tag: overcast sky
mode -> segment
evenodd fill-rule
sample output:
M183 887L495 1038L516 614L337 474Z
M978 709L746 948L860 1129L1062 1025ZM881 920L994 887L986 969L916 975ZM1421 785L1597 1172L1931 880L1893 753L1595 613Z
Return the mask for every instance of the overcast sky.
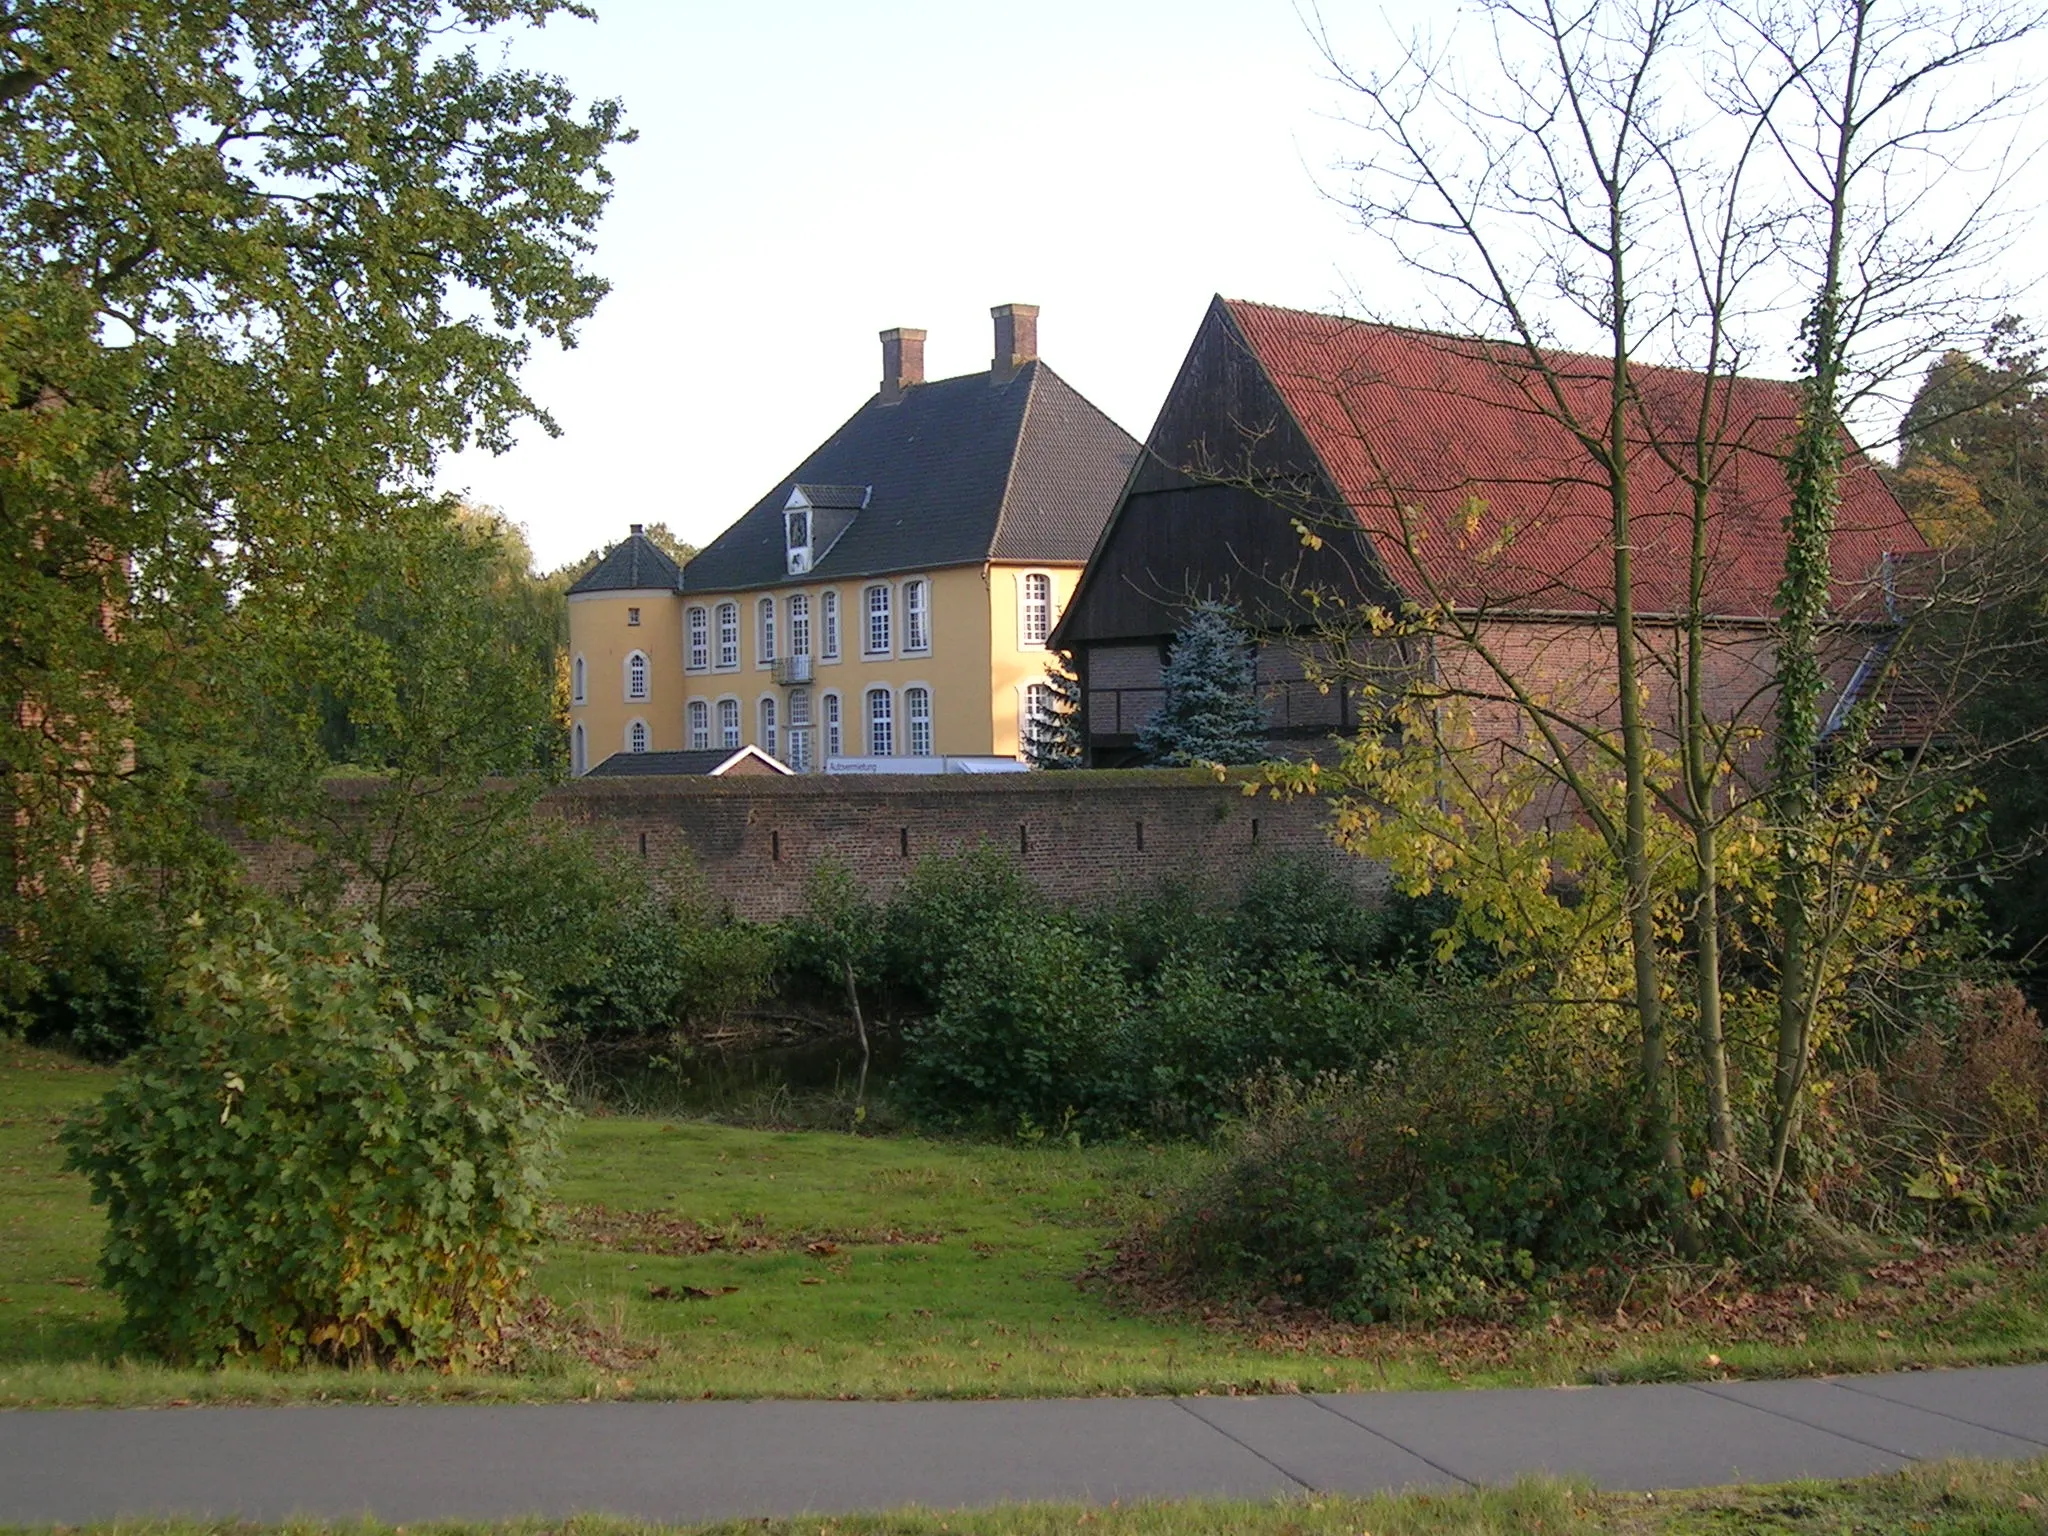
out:
M512 453L449 460L442 481L524 524L544 568L619 537L633 521L662 521L701 545L734 520L867 398L880 374L879 329L925 327L930 378L986 369L991 349L990 305L1014 301L1040 304L1040 355L1128 431L1143 437L1213 293L1303 307L1408 312L1408 278L1317 186L1351 140L1334 116L1343 102L1288 0L598 0L599 22L560 21L511 45L512 61L562 74L582 97L621 96L640 139L614 152L615 193L592 264L614 287L570 353L538 346L527 381L564 429L558 439L530 429ZM1343 39L1350 58L1378 31L1378 7L1366 0ZM1413 17L1447 18L1453 5L1412 5Z

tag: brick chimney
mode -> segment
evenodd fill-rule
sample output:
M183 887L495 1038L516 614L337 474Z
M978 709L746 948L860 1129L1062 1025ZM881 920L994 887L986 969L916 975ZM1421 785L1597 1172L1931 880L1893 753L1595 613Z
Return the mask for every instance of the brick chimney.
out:
M1005 384L1025 365L1037 358L1037 318L1040 310L1037 305L1011 303L995 306L991 311L994 322L994 354L991 367L991 383Z
M880 332L883 352L883 373L880 385L880 399L889 404L900 400L905 390L925 382L924 348L927 332L921 329L895 328Z

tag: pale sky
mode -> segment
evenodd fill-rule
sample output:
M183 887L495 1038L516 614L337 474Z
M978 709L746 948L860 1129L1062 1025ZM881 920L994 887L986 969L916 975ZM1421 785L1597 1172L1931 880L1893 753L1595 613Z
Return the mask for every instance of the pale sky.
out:
M662 521L701 546L732 522L869 397L880 374L879 330L898 325L926 328L929 378L985 370L991 352L991 304L1040 304L1040 356L1131 433L1143 438L1213 293L1308 308L1414 313L1414 279L1318 189L1336 158L1360 142L1335 119L1345 104L1288 0L597 0L598 23L560 21L511 45L512 61L562 74L581 97L620 96L640 140L614 152L615 193L590 264L614 286L570 353L537 344L526 382L564 428L559 439L530 428L510 453L451 458L440 480L524 524L543 568L619 538L630 523ZM1343 55L1369 65L1382 7L1343 3ZM1396 0L1397 23L1452 21L1453 0Z

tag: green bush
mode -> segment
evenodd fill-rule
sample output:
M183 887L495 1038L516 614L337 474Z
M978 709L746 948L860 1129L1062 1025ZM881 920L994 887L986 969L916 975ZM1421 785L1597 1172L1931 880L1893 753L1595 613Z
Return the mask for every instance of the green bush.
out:
M1115 1060L1128 1013L1123 975L1109 954L1062 913L1010 914L979 931L959 955L941 990L937 1013L909 1030L904 1067L893 1092L913 1116L929 1123L990 1126L1006 1131L1055 1128L1077 1122L1121 1125L1130 1117L1106 1068Z
M316 1361L458 1366L489 1362L517 1305L536 1240L561 1101L536 1070L524 1043L534 1024L529 997L513 985L466 988L445 998L409 991L383 960L375 935L330 936L293 917L246 917L233 933L197 947L173 974L159 1038L135 1057L119 1084L63 1132L70 1167L85 1174L110 1223L99 1268L124 1305L126 1343L181 1363L250 1356L277 1366Z
M26 992L9 1008L28 1043L59 1048L101 1063L119 1060L146 1043L156 1031L171 952L160 913L131 893L114 893L45 911Z
M895 1001L910 1011L927 1012L939 1008L960 965L980 947L987 933L1005 928L1022 928L1050 906L1031 886L1010 854L985 844L954 855L921 859L884 912L878 961L884 985Z
M1488 1312L1543 1270L1586 1261L1645 1225L1657 1191L1654 1159L1630 1117L1619 1089L1581 1080L1567 1065L1529 1051L1510 1026L1473 1000L1447 995L1438 1001L1435 1022L1408 1047L1362 1075L1325 1076L1308 1085L1278 1074L1255 1090L1253 1108L1226 1136L1210 1169L1177 1197L1156 1238L1161 1265L1194 1289L1257 1298L1272 1295L1324 1308L1342 1319L1419 1321Z

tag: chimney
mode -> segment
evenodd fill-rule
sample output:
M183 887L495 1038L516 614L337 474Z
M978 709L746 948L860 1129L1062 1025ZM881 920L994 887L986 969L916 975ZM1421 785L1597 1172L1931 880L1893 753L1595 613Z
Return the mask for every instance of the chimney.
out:
M991 311L994 321L994 354L991 367L991 384L1006 384L1025 365L1037 358L1037 321L1039 306L1013 303L995 306Z
M927 332L921 329L895 328L880 332L883 351L883 374L880 385L880 399L889 404L900 400L905 390L925 382L924 346Z
M644 532L644 525L640 523L634 523L630 525L630 535L636 537L642 536Z

